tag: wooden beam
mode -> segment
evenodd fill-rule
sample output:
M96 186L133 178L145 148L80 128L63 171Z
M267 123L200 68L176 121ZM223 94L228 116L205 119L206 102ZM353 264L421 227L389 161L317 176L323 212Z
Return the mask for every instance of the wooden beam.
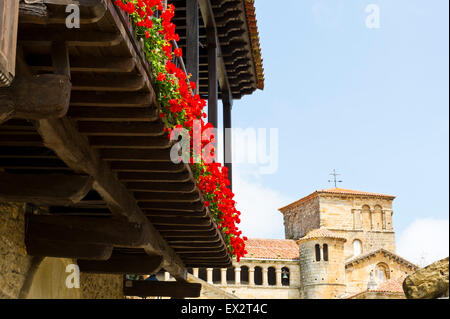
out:
M123 184L116 177L105 162L101 160L97 152L90 147L88 140L78 132L76 126L69 118L65 118L54 120L42 120L37 123L37 130L42 137L46 146L51 149L70 167L75 171L87 173L95 178L94 188L106 202L111 212L116 216L125 218L128 222L142 225L144 236L149 239L149 244L144 247L145 251L150 255L159 255L163 256L163 267L179 280L185 281L187 273L182 261L178 256L148 220L136 201Z
M95 31L82 31L79 29L56 29L48 28L36 30L32 28L25 29L20 29L18 40L21 43L28 45L34 45L41 46L45 44L50 45L54 42L61 41L65 41L70 46L99 47L108 47L115 46L121 43L123 39L120 34Z
M73 243L79 245L87 244L136 248L146 247L150 239L146 238L141 226L136 224L114 218L67 216L33 215L27 218L26 225L27 223L26 232L30 240L41 240Z
M201 289L201 284L193 283L167 282L152 281L146 280L148 281L126 281L124 287L124 295L129 296L152 297L157 297L188 298L196 298L200 297Z
M163 124L160 122L113 122L91 121L79 121L78 124L79 131L89 136L157 136L161 136L165 134ZM120 151L123 153L123 150Z
M37 120L48 118L57 118L63 116L67 113L70 99L71 85L69 78L63 75L46 74L42 75L17 77L9 88L0 88L0 109L11 117L11 108L14 108L12 116L16 118ZM7 116L0 114L0 118Z
M22 23L47 24L60 24L65 23L68 15L65 11L57 10L54 12L47 6L63 6L65 7L72 4L77 6L81 9L80 24L94 23L100 20L104 15L106 11L106 5L105 0L42 0L42 3L32 3L28 4L23 2L20 3L20 19Z
M31 239L27 236L25 236L25 242L27 254L31 256L42 257L69 258L74 258L72 259L80 258L90 260L106 260L110 258L113 250L112 246L85 244L76 244L72 242L68 242L49 240Z
M150 256L144 253L138 254L125 254L113 253L110 259L104 261L78 260L78 266L80 267L80 271L85 273L108 274L124 274L147 275L151 275L156 273L161 269L161 265L163 260L161 256L156 255Z
M38 205L68 205L80 202L92 188L93 183L93 179L89 177L83 176L47 174L43 175L23 174L9 174L0 172L0 201L9 202L19 202L32 203Z

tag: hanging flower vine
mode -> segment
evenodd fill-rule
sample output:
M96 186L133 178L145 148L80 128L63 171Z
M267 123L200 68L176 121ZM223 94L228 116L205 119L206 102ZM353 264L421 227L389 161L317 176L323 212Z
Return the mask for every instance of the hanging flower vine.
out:
M173 58L182 56L182 48L173 48L172 41L179 42L179 35L175 32L176 26L171 21L175 14L175 8L173 4L164 7L161 0L116 0L115 2L118 7L129 14L134 24L136 36L143 41L144 45L143 49L151 66L157 91L157 96L160 106L160 116L165 124L165 131L170 134L174 129L188 129L191 139L191 151L194 147L193 142L194 126L200 123L201 129L201 148L214 142L215 137L208 134L202 134L213 127L204 120L207 116L204 110L207 102L192 92L196 89L196 84L189 81L189 76L172 62ZM201 152L195 159L192 153L190 162L198 187L202 192L205 198L205 206L209 208L219 228L223 231L229 254L236 257L238 261L247 254L245 247L246 238L236 225L240 223L240 213L236 208L233 192L229 189L228 169L219 163L210 163ZM214 155L214 149L212 149L209 155Z

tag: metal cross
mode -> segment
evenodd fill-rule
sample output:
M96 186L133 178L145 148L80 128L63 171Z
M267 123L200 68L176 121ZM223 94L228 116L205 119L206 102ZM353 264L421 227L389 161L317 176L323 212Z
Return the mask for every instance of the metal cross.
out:
M335 188L337 188L337 184L343 182L342 180L338 180L338 178L336 178L342 174L337 174L335 169L332 171L334 172L329 175L333 176L333 180L330 180L328 181L329 183L334 182Z

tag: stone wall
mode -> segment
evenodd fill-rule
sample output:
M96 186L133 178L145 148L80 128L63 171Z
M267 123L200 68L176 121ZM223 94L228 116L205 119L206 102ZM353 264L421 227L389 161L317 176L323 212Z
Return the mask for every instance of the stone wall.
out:
M285 235L286 239L298 239L305 236L308 232L312 230L320 227L319 201L317 197L308 199L299 205L295 205L283 212L284 218L285 231Z
M71 273L66 273L66 267L70 264L75 264L75 261L69 259L49 258L44 259L28 256L24 242L24 228L25 204L0 203L0 298L74 298L90 299L111 298L123 298L122 275L100 275L80 274L80 288L70 289L66 287L66 278Z
M403 264L398 262L392 258L390 258L381 253L360 262L347 265L346 270L346 274L347 294L352 295L368 289L368 285L370 280L371 272L373 272L373 278L376 283L379 284L379 277L377 274L377 265L384 265L388 267L388 275L386 280L403 277L415 271L405 264Z

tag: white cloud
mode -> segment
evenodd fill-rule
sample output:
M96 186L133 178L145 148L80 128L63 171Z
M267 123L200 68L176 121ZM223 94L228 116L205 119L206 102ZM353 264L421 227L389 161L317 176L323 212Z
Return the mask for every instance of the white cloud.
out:
M426 266L438 260L440 260L449 256L449 220L429 219L417 219L406 228L399 236L397 244L397 251L399 255L422 267Z
M239 227L243 232L244 236L251 238L263 238L284 239L284 227L282 214L277 209L290 202L290 200L277 191L271 189L256 181L250 181L242 177L242 175L235 172L233 179L233 190L236 195L237 208L241 211L241 223Z

